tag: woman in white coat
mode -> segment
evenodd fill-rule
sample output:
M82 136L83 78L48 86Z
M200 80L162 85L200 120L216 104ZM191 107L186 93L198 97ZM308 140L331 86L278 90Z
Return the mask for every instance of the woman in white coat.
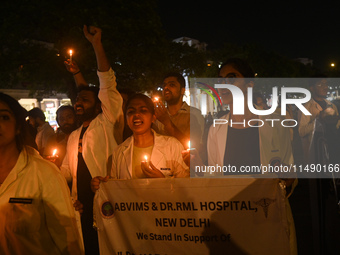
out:
M135 94L126 102L126 118L127 124L134 134L127 139L114 150L113 155L112 162L111 178L118 179L158 178L167 178L172 177L181 178L190 176L189 168L184 162L181 153L184 149L181 143L174 137L160 135L151 129L152 124L156 119L153 102L150 98L142 94ZM100 181L107 180L108 177L97 177L92 179L91 186L94 191L98 189Z
M68 187L64 178L54 164L45 160L32 148L25 145L25 134L27 134L26 112L14 98L0 92L0 206L0 254L83 254L83 250L75 220L74 210L71 201Z

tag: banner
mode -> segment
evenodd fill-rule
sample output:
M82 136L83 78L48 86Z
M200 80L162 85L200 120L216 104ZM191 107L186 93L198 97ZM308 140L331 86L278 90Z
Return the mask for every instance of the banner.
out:
M173 179L166 179L110 180L106 183L102 183L95 197L95 223L98 230L100 250L102 255L131 255L150 254L154 255L203 254L267 254L286 255L290 253L289 244L289 225L287 220L285 191L278 179Z

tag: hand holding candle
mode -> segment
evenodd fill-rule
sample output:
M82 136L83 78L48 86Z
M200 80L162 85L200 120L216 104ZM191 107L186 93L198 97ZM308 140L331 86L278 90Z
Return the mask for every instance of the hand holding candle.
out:
M149 155L144 155L143 158L145 160L142 160L142 164L144 164L148 167L149 167L148 156Z
M142 171L144 175L148 178L163 178L165 177L163 173L153 165L151 161L149 163L148 161L148 157L146 154L144 157L144 161L142 161L141 166Z
M53 148L52 155L48 155L44 156L44 158L53 163L56 163L56 161L58 158L57 152L58 152L56 148L54 150Z
M159 106L159 97L156 96L152 98L152 100L156 108Z

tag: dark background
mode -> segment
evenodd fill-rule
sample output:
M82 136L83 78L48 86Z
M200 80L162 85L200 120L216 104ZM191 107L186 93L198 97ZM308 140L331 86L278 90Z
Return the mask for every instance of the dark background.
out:
M309 58L313 60L315 65L320 68L327 68L331 62L339 62L339 34L340 28L339 11L334 2L322 1L216 1L211 1L171 1L159 1L159 12L163 26L169 38L175 38L183 36L191 37L207 43L209 49L220 47L226 42L241 44L250 43L256 43L262 45L267 49L276 51L290 58Z

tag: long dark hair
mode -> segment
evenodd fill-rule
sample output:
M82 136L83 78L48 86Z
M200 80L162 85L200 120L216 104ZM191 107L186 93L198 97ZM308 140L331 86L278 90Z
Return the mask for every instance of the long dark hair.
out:
M16 130L18 131L16 137L15 137L17 149L21 152L21 151L24 147L28 138L28 124L26 121L27 114L27 110L22 107L18 102L17 100L8 95L1 92L0 93L0 99L3 103L7 104L11 111L12 111L16 121Z

